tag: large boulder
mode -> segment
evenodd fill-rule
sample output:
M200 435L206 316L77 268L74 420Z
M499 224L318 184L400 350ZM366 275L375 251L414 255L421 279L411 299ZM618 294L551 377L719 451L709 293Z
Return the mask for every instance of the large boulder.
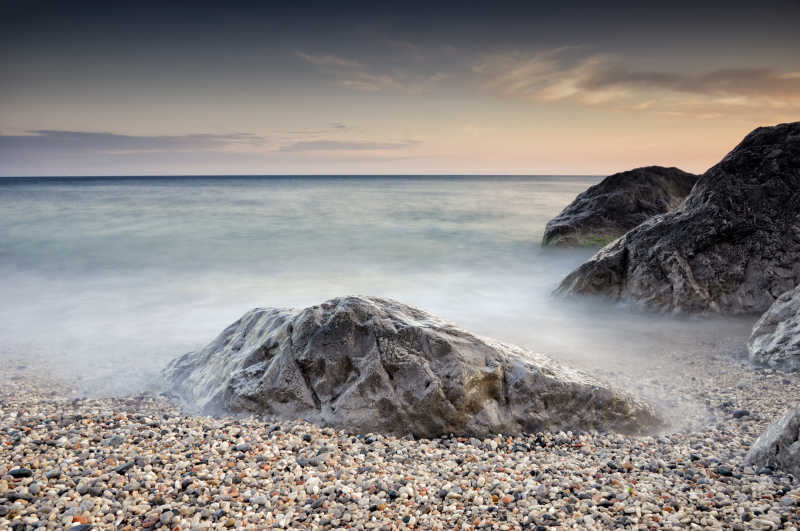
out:
M562 366L541 355L470 334L433 315L395 301L361 297L343 297L301 310L257 309L248 312L203 349L183 355L169 364L163 374L179 395L207 414L249 412L286 419L298 418L359 433L384 432L430 437L451 433L464 435L511 434L549 430L612 430L630 434L646 431L660 424L652 409L626 394L612 390L580 372Z
M597 252L592 258L566 277L556 291L565 294L595 294L635 301L652 310L738 314L764 312L780 294L800 284L800 122L755 129L719 163L711 168L700 178L683 204L672 212L651 218Z
M769 425L763 433L757 439L745 457L745 464L751 465L757 468L769 468L786 472L800 479L800 403L781 418Z
M582 246L603 245L617 238L651 217L677 208L687 196L697 180L697 176L673 167L649 166L614 174L583 192L556 217L547 223L543 239L543 245L560 246Z
M769 366L784 371L795 371L800 370L800 286L792 290L788 291L779 297L757 322L754 327L748 343L748 347L751 361L757 364Z

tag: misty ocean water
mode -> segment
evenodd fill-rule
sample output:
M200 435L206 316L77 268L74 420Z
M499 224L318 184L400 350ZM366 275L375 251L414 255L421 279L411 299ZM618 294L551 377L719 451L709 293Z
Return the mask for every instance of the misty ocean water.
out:
M136 392L154 384L161 368L173 357L203 345L244 312L256 306L304 307L339 295L358 294L393 298L431 311L467 329L589 367L609 359L648 363L663 350L713 343L713 337L745 338L749 323L738 320L703 320L644 315L621 305L589 300L558 300L550 294L564 276L593 253L594 249L564 250L540 247L545 223L599 177L430 177L219 177L0 179L0 356L46 356L54 372L73 380L81 389L95 394Z

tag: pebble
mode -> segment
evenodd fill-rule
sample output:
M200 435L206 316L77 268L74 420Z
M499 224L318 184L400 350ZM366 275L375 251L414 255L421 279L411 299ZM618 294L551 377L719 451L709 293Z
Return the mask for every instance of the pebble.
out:
M16 479L32 477L33 473L30 469L26 468L16 468L9 471L7 474Z
M594 367L598 374L645 397L669 397L665 410L672 423L669 429L649 437L629 437L617 434L556 432L520 436L452 437L430 440L378 434L356 435L299 421L276 422L252 417L211 418L189 415L167 396L151 394L103 398L84 398L27 359L27 368L0 372L0 529L218 529L322 528L397 529L612 529L622 527L641 529L795 529L800 527L800 487L795 479L778 471L743 468L742 459L759 432L800 394L800 374L788 374L780 385L765 383L763 373L729 357L688 353L659 356L659 363L630 367Z

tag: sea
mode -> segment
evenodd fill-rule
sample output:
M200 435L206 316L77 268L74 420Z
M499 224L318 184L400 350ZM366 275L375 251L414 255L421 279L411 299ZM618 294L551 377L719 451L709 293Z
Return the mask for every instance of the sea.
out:
M255 307L305 307L342 295L358 294L391 298L426 309L474 333L513 343L585 368L611 364L654 363L660 352L695 346L721 335L743 343L751 322L648 315L629 305L600 299L562 299L551 294L561 279L598 249L555 249L540 246L546 222L601 177L589 176L281 176L0 178L0 362L45 356L53 373L69 379L85 393L97 395L135 393L155 387L161 368L173 357L203 346L246 311Z

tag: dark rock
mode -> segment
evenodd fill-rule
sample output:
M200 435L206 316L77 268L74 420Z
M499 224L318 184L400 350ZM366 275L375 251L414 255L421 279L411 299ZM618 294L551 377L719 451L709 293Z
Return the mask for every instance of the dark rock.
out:
M9 475L16 479L32 477L33 473L31 469L25 468L20 468L22 467L13 469L8 472Z
M650 310L738 314L763 312L784 292L800 284L800 122L756 129L720 162L702 175L683 204L674 211L651 218L602 249L563 280L557 291L562 294L595 294L638 302Z
M715 469L715 471L718 475L726 477L730 477L733 476L733 471L731 467L725 466L720 466Z
M764 365L784 371L800 371L800 285L794 289L783 293L761 317L754 326L748 342L748 348L751 361L759 365Z
M114 469L115 472L119 474L124 474L134 466L134 462L132 461L128 461L130 462L125 463Z
M4 494L7 500L12 503L18 500L22 500L27 502L31 502L34 498L29 493L23 493L15 491L11 491Z
M185 399L205 413L250 412L289 419L299 419L360 433L387 432L431 438L451 433L482 436L492 433L515 434L548 430L599 429L636 434L660 424L652 409L627 395L604 386L581 372L563 367L546 357L468 333L428 313L394 301L374 298L344 297L302 310L257 309L247 313L205 348L176 359L164 370L165 377Z
M90 531L93 527L89 524L79 524L68 528L68 531Z
M754 467L759 470L759 475L763 469L775 469L790 473L796 477L800 477L800 403L781 418L768 426L755 442L745 457L745 463Z
M744 409L740 409L733 412L733 417L739 419L737 418L742 418L746 416L749 416L750 414L749 410Z
M542 245L566 246L585 245L601 246L619 237L646 220L656 215L665 213L678 207L689 193L698 177L676 168L649 166L614 174L583 192L556 217L547 223Z

